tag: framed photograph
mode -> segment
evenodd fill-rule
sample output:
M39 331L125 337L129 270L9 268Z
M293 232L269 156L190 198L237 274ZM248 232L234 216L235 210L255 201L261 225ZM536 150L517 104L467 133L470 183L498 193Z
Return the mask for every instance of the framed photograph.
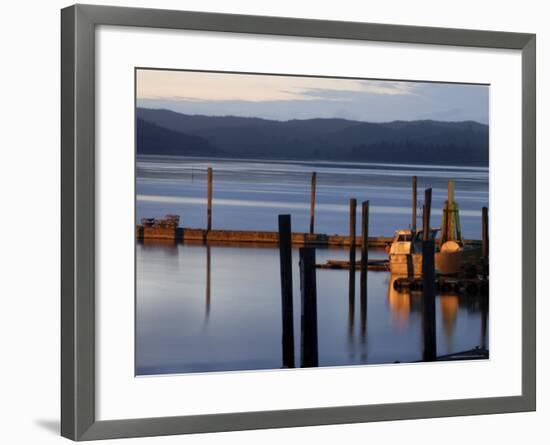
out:
M74 440L85 440L527 411L535 410L535 35L513 33L145 9L77 5L61 10L62 92L62 435Z

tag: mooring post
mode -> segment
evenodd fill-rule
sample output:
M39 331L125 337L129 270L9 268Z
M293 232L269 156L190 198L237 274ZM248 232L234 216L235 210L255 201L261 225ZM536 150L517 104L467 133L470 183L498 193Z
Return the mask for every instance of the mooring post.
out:
M432 200L432 189L428 187L425 191L425 202L423 208L423 239L426 240L431 238L430 229L431 202Z
M411 230L413 233L416 232L417 212L417 176L413 176L412 179L412 215Z
M349 227L350 249L350 271L355 272L349 276L355 276L356 252L356 219L357 203L355 198L351 198L349 202Z
M367 300L367 285L368 263L368 248L369 226L369 201L364 201L362 205L361 234L362 238L361 249L361 261L360 284L361 323L361 333L364 335L366 328Z
M435 293L435 267L434 262L435 248L434 239L430 238L422 242L422 262L423 284L423 336L424 340L423 357L423 361L434 361L436 358L436 346Z
M455 239L454 232L455 221L454 200L454 186L453 181L449 178L448 182L446 214L445 241L451 240Z
M310 223L309 232L310 234L314 234L314 226L315 206L316 184L316 171L312 172L311 182L310 203Z
M484 260L488 259L489 255L489 241L488 218L488 208L483 206L482 211L482 256Z
M294 348L293 307L293 291L292 268L291 229L291 219L290 215L278 215L279 239L280 263L281 293L282 313L282 359L284 368L295 368Z
M209 232L212 228L212 196L213 192L212 187L213 176L211 167L208 167L207 174L207 225L207 229Z
M310 247L304 247L299 249L300 261L300 277L301 299L301 367L318 367L318 356L317 309L316 284L315 249Z
M435 241L431 235L430 220L432 193L432 188L425 189L425 201L423 209L423 231L422 254L423 297L423 338L424 342L423 353L423 361L434 361L436 358L436 347L435 292Z
M355 198L351 198L349 202L349 236L350 240L349 263L349 288L350 328L353 324L355 305L355 286L356 264L356 213L357 203Z

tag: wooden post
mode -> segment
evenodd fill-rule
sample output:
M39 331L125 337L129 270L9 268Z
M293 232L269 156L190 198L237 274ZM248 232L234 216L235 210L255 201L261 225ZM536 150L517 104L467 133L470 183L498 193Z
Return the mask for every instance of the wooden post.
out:
M423 285L423 338L424 342L423 353L423 361L434 361L436 358L436 322L435 318L436 314L435 307L435 268L434 261L435 249L434 238L426 239L422 242L422 263Z
M445 239L446 241L455 239L454 228L455 215L454 208L454 192L453 181L449 179L448 182L448 191L446 211L446 217L447 215L446 221L445 234L446 232Z
M368 263L368 248L369 226L369 201L362 202L362 214L361 233L362 237L361 252L361 262L360 285L361 320L361 331L363 337L366 329L367 301L367 285Z
M351 198L349 202L349 236L350 240L349 263L349 306L350 310L349 317L349 323L351 329L353 327L355 303L355 286L356 264L356 211L357 203L355 198Z
M282 359L284 368L295 368L294 350L293 309L293 291L292 268L291 227L291 219L290 215L278 215L279 235L280 266L281 288L282 316Z
M318 367L318 344L317 321L316 273L315 258L315 248L304 247L299 249L300 261L301 315L301 367Z
M417 213L417 176L413 176L412 179L412 219L411 230L412 232L416 232Z
M349 227L350 247L350 270L356 271L351 266L355 266L356 260L356 219L357 203L355 198L351 198L349 202Z
M489 241L488 218L488 208L483 206L482 211L482 257L487 260L489 256Z
M432 190L433 189L429 188L425 190L425 202L423 208L423 239L426 240L431 238L430 233L430 222L431 208L432 194Z
M207 176L207 184L208 182L207 189L207 229L209 232L212 228L212 193L213 195L212 184L213 176L211 167L208 167Z
M310 234L314 234L314 224L315 206L316 184L316 172L312 172L311 182L310 203L310 223L309 232Z

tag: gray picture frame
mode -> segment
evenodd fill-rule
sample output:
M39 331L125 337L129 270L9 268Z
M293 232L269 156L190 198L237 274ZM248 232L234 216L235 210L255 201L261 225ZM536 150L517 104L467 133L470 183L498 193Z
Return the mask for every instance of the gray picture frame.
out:
M318 425L436 417L532 411L536 408L536 349L535 345L536 275L535 187L536 137L536 78L535 74L536 36L532 34L301 19L84 5L76 5L61 10L61 334L61 435L74 440L84 440ZM522 394L517 396L337 407L98 421L95 414L95 188L95 124L95 28L99 25L112 25L290 36L509 49L521 50L522 70L522 323Z

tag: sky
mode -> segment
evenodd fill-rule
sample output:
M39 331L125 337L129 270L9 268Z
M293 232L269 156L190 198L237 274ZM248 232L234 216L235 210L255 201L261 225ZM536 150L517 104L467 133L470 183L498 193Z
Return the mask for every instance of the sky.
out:
M139 69L137 73L136 98L138 107L167 109L187 114L196 114L212 116L238 116L282 120L318 118L341 118L372 122L387 122L397 120L413 120L428 119L446 121L458 121L471 120L488 124L489 87L484 85L458 84L380 80L285 76L165 70Z

